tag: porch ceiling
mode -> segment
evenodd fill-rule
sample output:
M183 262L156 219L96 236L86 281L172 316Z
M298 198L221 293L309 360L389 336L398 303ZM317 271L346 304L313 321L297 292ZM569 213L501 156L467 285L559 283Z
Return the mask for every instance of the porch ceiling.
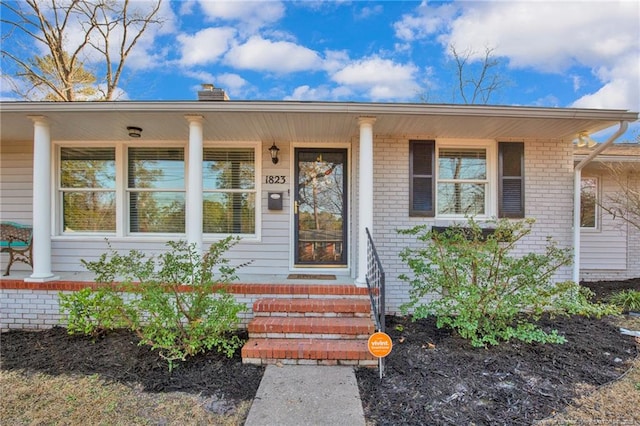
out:
M51 136L53 141L101 141L130 140L125 127L134 126L143 128L141 141L187 140L189 127L184 115L200 115L204 117L204 138L209 141L319 142L343 142L359 136L358 118L364 116L377 117L373 128L375 137L426 138L520 139L573 139L580 131L592 133L615 125L620 121L636 121L639 114L620 110L603 110L503 107L467 105L397 104L352 103L232 101L222 102L193 102L100 102L81 103L0 102L0 123L2 140L29 141L33 139L33 124L29 116L46 116L51 124Z

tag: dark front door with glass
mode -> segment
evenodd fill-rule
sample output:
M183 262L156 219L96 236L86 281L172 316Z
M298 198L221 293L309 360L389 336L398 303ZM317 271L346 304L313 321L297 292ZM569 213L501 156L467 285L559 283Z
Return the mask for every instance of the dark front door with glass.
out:
M295 227L295 266L323 266L338 267L347 266L347 149L315 149L305 148L295 150L295 196L294 205Z

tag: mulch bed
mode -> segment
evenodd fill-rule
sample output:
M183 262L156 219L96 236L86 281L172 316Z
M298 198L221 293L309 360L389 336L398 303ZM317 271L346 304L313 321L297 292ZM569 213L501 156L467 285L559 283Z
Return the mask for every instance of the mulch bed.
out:
M631 279L619 281L606 281L584 282L580 283L588 288L595 293L594 300L606 301L607 297L618 291L629 289L640 291L640 277Z
M387 317L387 332L394 341L393 351L386 359L385 377L380 381L377 369L358 369L357 376L366 417L374 424L382 425L465 424L489 424L528 425L551 415L571 402L586 385L598 386L618 379L638 353L634 340L619 334L616 328L605 321L579 317L548 319L540 321L545 330L556 329L569 340L563 345L528 344L520 342L510 342L485 349L471 347L469 343L451 332L436 328L434 319L430 318L413 322L409 318Z
M380 381L378 369L360 369L356 372L365 414L370 424L383 425L465 424L484 425L530 425L561 410L580 394L617 379L625 372L638 353L637 345L631 337L621 335L616 327L604 319L600 320L581 317L544 318L539 324L546 330L556 329L567 339L567 343L560 345L528 344L514 341L487 348L475 348L451 331L437 328L433 317L413 322L410 318L388 316L387 331L394 343L393 351L385 360L385 377ZM629 288L640 290L640 278L629 280L582 283L595 292L595 300L603 301L614 292Z
M368 424L390 425L457 424L490 424L529 425L562 409L581 393L620 378L637 354L637 346L632 338L620 335L616 327L607 321L578 317L545 319L540 322L544 329L556 329L569 340L563 345L546 345L511 342L484 349L475 348L452 332L436 328L434 320L430 318L414 322L405 317L387 317L387 330L394 342L393 352L386 358L386 375L380 382L377 369L358 369L356 373ZM167 364L146 346L138 346L138 340L131 332L121 331L112 332L94 342L88 337L68 335L62 327L43 331L13 331L1 334L1 368L5 370L21 369L29 373L94 375L133 386L142 386L146 392L167 392L178 391L207 396L232 403L254 398L264 371L262 367L242 364L239 355L230 359L212 352L178 363L170 373ZM640 288L640 279L611 283L584 283L595 290L599 299L623 288Z
M77 335L68 335L65 328L56 327L49 330L37 331L12 331L1 334L1 368L5 370L24 369L27 373L35 372L53 375L69 374L86 375L99 374L102 378L133 386L142 386L145 392L170 392L177 391L206 396L213 396L232 404L242 401L251 401L255 397L264 369L258 366L242 364L238 353L232 359L212 351L192 357L183 362L175 362L173 371L169 371L168 364L147 346L138 346L139 339L130 332L122 330L108 333L94 342L88 337Z

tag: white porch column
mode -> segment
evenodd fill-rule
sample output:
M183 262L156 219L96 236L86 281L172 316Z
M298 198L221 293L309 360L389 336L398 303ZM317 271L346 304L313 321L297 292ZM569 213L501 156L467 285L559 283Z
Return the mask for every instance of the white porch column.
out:
M203 117L199 115L186 115L185 117L189 124L189 134L187 176L185 224L187 240L188 244L195 244L198 252L202 252L203 246L203 147Z
M51 263L51 223L52 211L51 188L51 142L49 121L43 116L31 116L34 126L33 186L33 201L32 205L33 225L33 236L32 249L33 271L32 275L24 280L30 282L44 282L58 279L52 272Z
M359 117L358 122L360 127L359 156L359 165L358 170L359 176L358 213L359 211L358 230L358 267L357 272L356 285L361 286L366 286L367 261L367 241L366 228L373 232L372 225L373 227L373 124L377 119L374 117Z

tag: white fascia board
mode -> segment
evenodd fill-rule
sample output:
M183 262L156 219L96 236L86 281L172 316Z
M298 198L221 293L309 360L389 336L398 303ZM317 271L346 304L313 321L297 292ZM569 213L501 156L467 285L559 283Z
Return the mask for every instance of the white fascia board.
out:
M417 104L321 102L269 101L187 101L157 102L119 101L117 102L0 102L0 111L36 114L51 112L105 112L109 111L126 112L178 112L185 113L208 112L250 112L315 113L344 113L356 115L432 115L505 117L516 118L577 119L628 121L632 122L638 120L638 113L625 110L612 110L564 108L551 108L508 106Z

